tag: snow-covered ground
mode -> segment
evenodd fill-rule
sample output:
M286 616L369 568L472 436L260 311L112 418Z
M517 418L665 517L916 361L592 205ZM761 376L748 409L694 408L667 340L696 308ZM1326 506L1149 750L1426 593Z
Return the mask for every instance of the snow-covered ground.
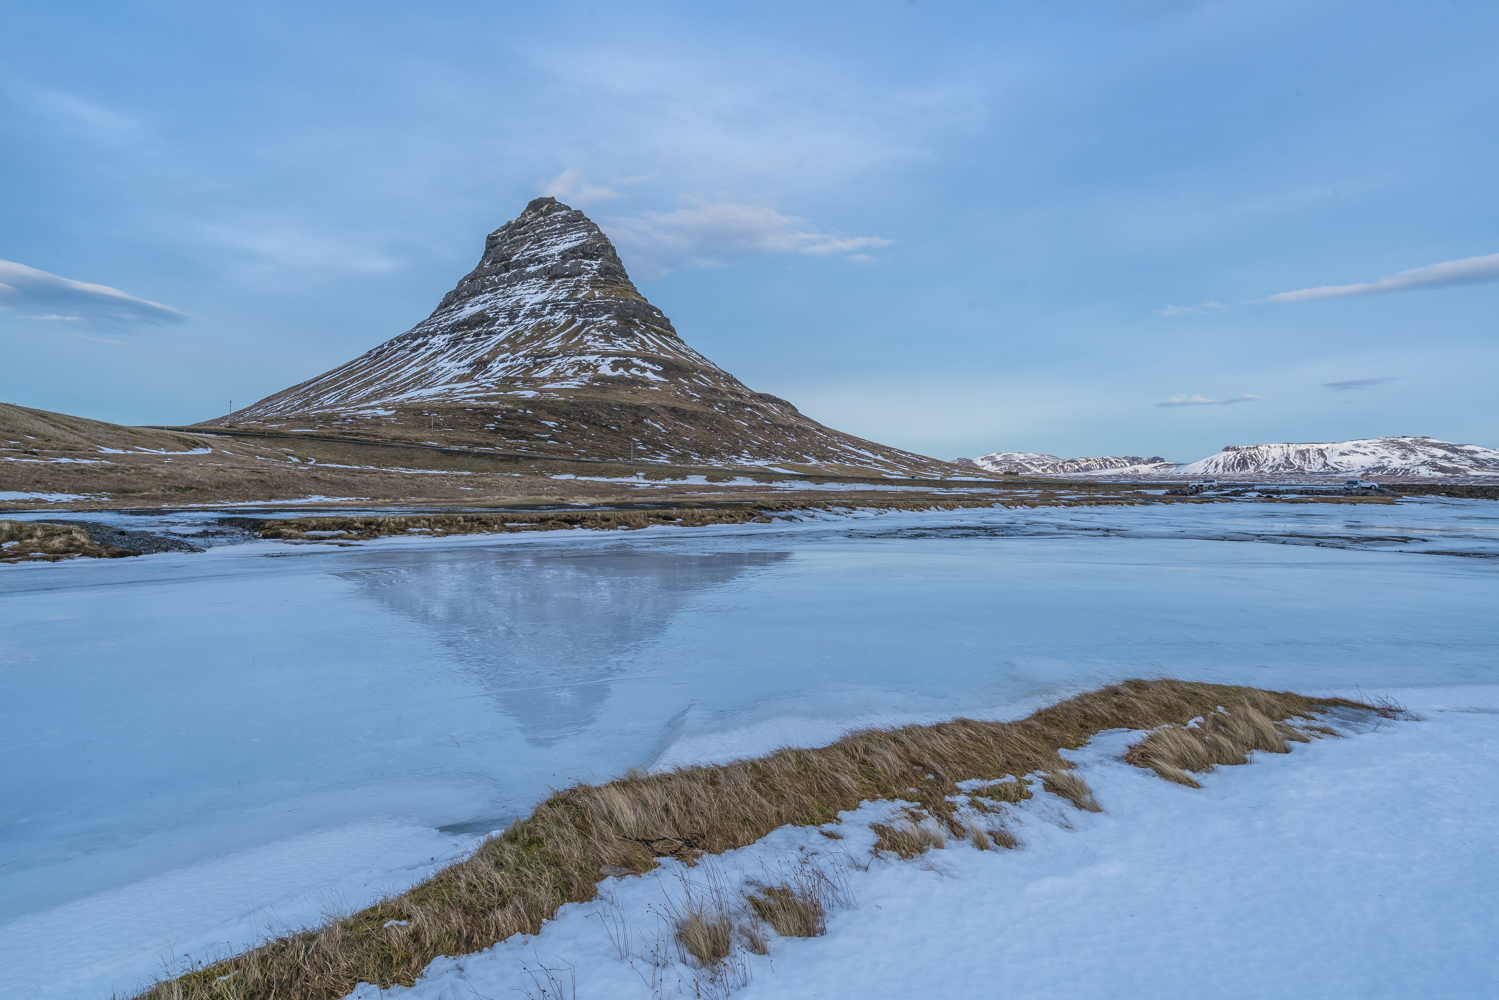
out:
M1073 755L1105 811L1084 813L1033 784L1037 797L1009 809L1006 826L1024 842L1022 849L981 851L960 840L912 861L874 855L871 822L894 822L899 806L870 802L821 829L843 835L832 841L815 828L781 828L754 845L690 867L668 859L652 874L607 879L597 901L567 906L535 936L517 936L476 955L438 959L412 989L357 989L355 1000L456 1000L478 996L657 998L727 995L745 999L1007 996L1034 998L1468 998L1499 995L1499 914L1492 905L1499 865L1492 838L1499 810L1499 686L1405 691L1425 720L1342 726L1349 737L1295 745L1290 755L1256 753L1248 766L1219 768L1196 790L1169 783L1118 759L1143 734L1114 730ZM723 965L704 970L674 944L672 915L721 899L742 925L753 919L744 896L800 871L816 870L835 900L823 938L769 938L769 954L757 957L740 944Z
M1299 689L1494 684L1499 637L1499 510L1486 502L1429 500L1395 505L1249 504L822 515L787 524L385 540L353 546L255 541L193 553L10 567L0 577L0 849L0 997L94 996L127 990L168 964L250 944L265 929L309 924L326 908L355 907L413 882L558 786L645 766L727 759L790 744L816 745L860 725L971 716L1013 718L1065 693L1130 675L1171 676ZM192 530L196 514L99 519Z

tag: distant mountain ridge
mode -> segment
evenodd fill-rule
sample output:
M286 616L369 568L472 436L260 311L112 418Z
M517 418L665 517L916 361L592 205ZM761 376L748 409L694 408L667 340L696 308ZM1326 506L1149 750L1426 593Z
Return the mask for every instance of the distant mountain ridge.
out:
M583 213L547 196L531 201L519 216L489 235L479 264L446 295L428 319L343 365L201 426L295 430L576 458L631 459L679 464L787 467L794 471L822 471L946 477L961 473L948 463L857 438L818 424L781 398L751 390L684 342L665 315L635 288L608 237Z
M1427 437L1404 436L1363 439L1332 443L1284 443L1226 447L1219 453L1180 467L1176 474L1194 476L1289 473L1427 476L1499 475L1499 450L1468 444L1456 444Z
M997 452L974 459L955 459L955 463L995 472L1017 471L1026 474L1087 476L1092 475L1247 476L1261 475L1472 476L1499 475L1499 450L1471 444L1455 444L1428 437L1395 436L1327 443L1281 443L1254 445L1230 445L1213 455L1191 463L1170 463L1159 457L1143 458L1135 456L1064 459L1043 453Z
M973 459L957 459L954 463L999 473L1012 472L1035 474L1068 475L1101 472L1135 472L1152 471L1159 467L1174 468L1176 463L1171 463L1158 456L1147 458L1136 456L1107 456L1064 459L1049 453L996 452Z

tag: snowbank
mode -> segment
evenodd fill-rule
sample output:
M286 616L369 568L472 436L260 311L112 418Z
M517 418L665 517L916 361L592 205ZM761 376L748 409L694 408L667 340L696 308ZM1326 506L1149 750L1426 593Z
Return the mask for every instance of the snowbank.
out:
M868 804L824 829L844 835L835 841L812 829L780 829L756 844L690 868L671 860L650 875L608 879L598 901L567 906L534 937L515 937L477 955L437 960L413 989L356 989L356 1000L433 1000L480 995L645 998L728 995L744 998L972 996L1075 997L1475 997L1499 991L1499 959L1492 948L1499 922L1491 901L1499 880L1499 861L1488 835L1499 819L1499 687L1406 692L1425 721L1383 722L1343 739L1326 739L1204 776L1201 791L1168 783L1117 758L1142 733L1108 732L1074 756L1106 811L1087 814L1044 792L1012 809L1010 826L1024 841L1023 849L982 851L958 842L909 862L873 856L870 823L890 820L895 804ZM832 909L825 938L769 939L769 955L757 956L740 945L715 977L680 952L673 939L670 915L719 893L741 900L750 880L772 883L808 866L822 870L848 905Z

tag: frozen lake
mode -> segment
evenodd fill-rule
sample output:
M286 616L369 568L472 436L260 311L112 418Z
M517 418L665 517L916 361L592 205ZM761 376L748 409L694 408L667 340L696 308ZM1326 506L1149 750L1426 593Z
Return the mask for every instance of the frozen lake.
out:
M970 715L1012 717L1072 690L1130 676L1171 676L1305 690L1480 684L1499 682L1499 504L1425 499L1396 505L1230 504L905 513L714 528L390 540L348 547L255 542L194 553L0 568L0 919L0 997L89 996L127 990L185 954L201 957L408 885L556 787L641 766L725 759L790 743L821 744L854 726Z

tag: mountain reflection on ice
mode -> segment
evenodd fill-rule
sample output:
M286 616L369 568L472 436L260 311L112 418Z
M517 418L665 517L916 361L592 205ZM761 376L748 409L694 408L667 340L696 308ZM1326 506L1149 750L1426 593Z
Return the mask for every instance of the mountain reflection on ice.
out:
M688 599L703 589L731 581L748 570L774 565L790 557L790 552L649 552L626 550L534 553L478 551L435 559L423 551L402 552L379 567L338 574L382 605L427 628L518 726L532 746L547 747L592 725L609 694L611 681L648 641L657 638Z

